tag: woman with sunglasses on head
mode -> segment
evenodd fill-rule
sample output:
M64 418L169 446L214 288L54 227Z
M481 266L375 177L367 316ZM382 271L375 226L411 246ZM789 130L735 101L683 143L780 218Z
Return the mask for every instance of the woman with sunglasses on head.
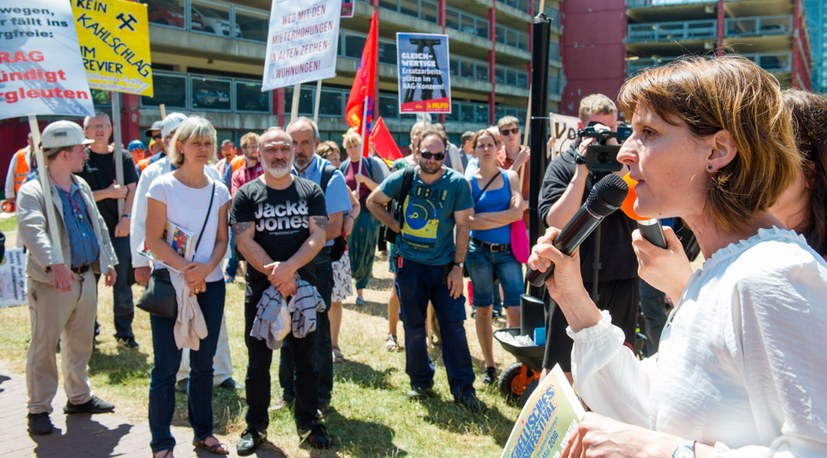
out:
M518 175L514 171L501 169L497 162L498 137L490 131L484 129L477 131L471 142L480 166L469 180L475 204L473 215L470 222L471 231L466 263L472 286L474 300L476 329L486 366L483 382L490 385L496 382L496 376L493 349L492 307L494 296L495 275L503 288L507 327L520 327L520 296L524 290L521 264L515 259L511 246L510 224L521 218L527 206L520 192Z
M216 160L216 132L210 121L194 115L183 121L177 129L168 152L169 160L177 169L158 178L152 182L147 193L146 241L156 261L153 277L167 276L174 287L178 304L178 318L172 319L150 316L153 343L154 363L151 374L149 400L149 424L152 437L150 446L155 457L172 458L175 444L170 428L175 408L175 381L182 354L182 348L190 348L190 374L188 388L188 419L194 431L193 445L215 454L227 455L230 449L213 435L212 393L213 389L213 363L224 310L225 285L220 264L228 244L228 214L231 203L229 191L223 184L211 179L205 172L205 165ZM179 252L182 246L173 247L166 239L174 224L187 232L185 256Z
M713 59L687 58L639 74L624 83L619 96L620 105L632 121L633 132L620 151L618 160L630 167L630 176L637 181L635 213L661 218L680 217L692 228L707 260L689 280L662 335L658 355L640 362L622 343L622 333L596 308L581 285L578 255L565 256L550 244L560 231L552 227L535 247L528 265L543 272L554 263L555 271L547 282L549 292L566 314L573 343L573 375L581 396L594 412L586 415L565 447L563 457L605 454L616 456L825 456L827 452L827 385L823 384L827 353L816 350L827 331L827 263L802 238L786 228L768 209L794 180L799 164L790 121L777 80L754 63L741 57L726 56Z

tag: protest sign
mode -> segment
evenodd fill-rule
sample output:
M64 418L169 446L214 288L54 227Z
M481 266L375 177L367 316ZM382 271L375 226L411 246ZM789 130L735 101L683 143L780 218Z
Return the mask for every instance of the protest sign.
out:
M551 156L553 158L565 151L570 147L572 142L576 141L578 130L579 118L573 116L569 116L552 113L549 113L551 138L554 138L554 147Z
M90 87L94 89L129 93L152 97L153 91L147 12L147 5L121 0L95 0L93 1L73 1L72 5L80 50Z
M451 113L450 77L449 64L448 36L437 34L423 34L397 33L399 97L400 113Z
M26 255L22 248L10 248L5 251L5 255L3 260L0 264L0 307L8 307L18 305L23 305L27 303L26 286Z
M92 114L94 110L89 87L81 58L69 1L39 0L3 0L0 4L0 119L21 117L31 115L66 115L79 117Z
M341 5L341 18L352 18L354 14L355 0L342 0Z
M335 76L339 24L341 12L341 0L273 0L272 4L262 87L262 91L271 90Z
M539 457L559 457L566 442L586 412L559 366L555 365L551 372L541 381L524 406L518 418L500 458L512 457L516 458Z

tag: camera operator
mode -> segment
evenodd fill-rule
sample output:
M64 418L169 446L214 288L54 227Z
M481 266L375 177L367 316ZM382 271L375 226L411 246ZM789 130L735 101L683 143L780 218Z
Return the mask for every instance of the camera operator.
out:
M540 193L538 207L539 215L548 227L563 228L585 201L595 183L608 173L626 174L625 167L616 162L616 153L620 149L614 134L617 130L617 108L612 100L601 94L593 94L581 99L579 110L580 139L550 163L545 173ZM581 271L585 286L599 308L610 312L613 323L624 331L626 344L633 347L638 309L637 261L631 245L631 235L636 223L621 212L616 212L605 218L600 227L585 240L580 247ZM558 362L570 381L572 340L566 335L567 320L552 299L550 304L543 375Z

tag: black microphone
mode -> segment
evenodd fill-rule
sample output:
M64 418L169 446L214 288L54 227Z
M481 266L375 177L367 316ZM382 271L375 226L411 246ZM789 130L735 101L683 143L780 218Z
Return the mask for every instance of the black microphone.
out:
M598 182L592 189L586 201L553 241L553 245L565 255L571 255L577 248L593 231L602 221L606 217L620 208L628 192L628 186L622 178L614 174L609 174ZM554 271L553 263L545 273L529 269L526 279L535 287L541 287Z

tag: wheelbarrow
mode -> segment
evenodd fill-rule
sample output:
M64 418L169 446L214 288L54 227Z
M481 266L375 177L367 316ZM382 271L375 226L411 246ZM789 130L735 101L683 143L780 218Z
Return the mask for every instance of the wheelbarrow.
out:
M515 357L518 362L513 363L503 370L498 380L498 389L510 402L519 402L520 406L524 405L538 383L542 369L545 350L545 345L519 346L502 339L506 335L515 336L526 335L533 336L533 329L545 326L544 306L542 300L524 293L521 297L521 328L505 328L494 332L494 337L503 347L507 351Z

